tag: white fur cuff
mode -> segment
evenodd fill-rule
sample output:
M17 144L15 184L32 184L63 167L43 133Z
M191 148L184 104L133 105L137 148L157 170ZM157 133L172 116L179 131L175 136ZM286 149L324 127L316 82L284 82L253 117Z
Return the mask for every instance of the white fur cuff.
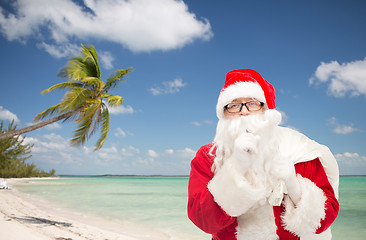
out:
M314 234L319 227L321 220L325 218L325 207L326 197L323 191L319 188L311 181L298 175L297 178L300 184L301 190L301 198L296 207L288 196L286 196L284 201L285 205L285 213L281 216L284 223L284 228L289 231L301 237L311 234Z
M215 201L227 214L231 216L236 217L241 215L247 211L254 205L259 201L266 201L263 192L251 185L242 175L237 172L230 162L226 162L222 167L215 175L209 183L208 188L213 196Z

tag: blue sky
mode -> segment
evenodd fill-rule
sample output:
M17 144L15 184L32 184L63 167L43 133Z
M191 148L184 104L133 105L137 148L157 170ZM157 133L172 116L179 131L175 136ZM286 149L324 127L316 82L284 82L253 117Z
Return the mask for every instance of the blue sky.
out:
M283 125L297 129L309 137L329 147L336 157L342 174L366 174L366 134L365 129L366 105L366 29L366 3L362 1L316 1L216 1L132 0L128 1L66 0L1 0L0 5L0 120L7 122L14 118L19 128L28 126L36 114L58 103L65 92L52 92L42 97L41 91L64 80L55 76L66 63L69 57L78 53L81 44L95 46L101 60L104 79L117 68L133 67L133 70L112 94L122 95L125 100L122 107L111 112L111 124L109 136L103 148L97 152L93 152L93 145L98 138L94 136L84 148L71 147L68 143L76 124L60 122L25 135L27 142L34 144L31 161L44 170L55 169L58 174L189 174L189 164L199 147L213 141L217 120L215 109L218 95L223 85L226 73L232 69L249 68L256 70L275 87L277 95L276 101L277 109L283 113Z

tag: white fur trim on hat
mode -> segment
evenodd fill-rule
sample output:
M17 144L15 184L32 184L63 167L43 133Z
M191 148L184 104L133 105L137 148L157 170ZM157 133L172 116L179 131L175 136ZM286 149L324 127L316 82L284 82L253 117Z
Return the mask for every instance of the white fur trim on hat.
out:
M238 98L254 98L264 103L266 103L266 99L265 98L264 93L261 87L258 83L248 81L246 82L238 82L227 87L227 88L223 89L219 96L216 111L219 119L223 117L224 115L224 107L228 104L234 100Z

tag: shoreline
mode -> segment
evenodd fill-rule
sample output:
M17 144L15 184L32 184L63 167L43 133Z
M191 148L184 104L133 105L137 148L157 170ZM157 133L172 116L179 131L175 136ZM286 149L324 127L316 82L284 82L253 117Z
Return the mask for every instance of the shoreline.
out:
M143 228L132 224L122 223L108 220L61 208L55 204L37 198L15 190L17 184L29 184L32 180L47 179L56 179L54 178L24 178L20 179L4 179L7 183L10 189L0 189L0 239L9 240L44 240L48 239L63 240L141 240L151 239L162 240L169 240L171 237L161 232Z

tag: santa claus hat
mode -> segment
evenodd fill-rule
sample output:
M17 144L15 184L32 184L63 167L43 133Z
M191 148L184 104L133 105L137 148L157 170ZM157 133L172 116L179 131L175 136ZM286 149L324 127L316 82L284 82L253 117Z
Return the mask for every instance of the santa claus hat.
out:
M224 115L224 107L235 99L240 98L254 98L264 103L266 109L275 109L275 90L273 86L268 82L257 72L253 70L249 69L240 69L228 72L226 76L226 80L224 86L221 91L218 99L217 108L217 115L220 120Z

